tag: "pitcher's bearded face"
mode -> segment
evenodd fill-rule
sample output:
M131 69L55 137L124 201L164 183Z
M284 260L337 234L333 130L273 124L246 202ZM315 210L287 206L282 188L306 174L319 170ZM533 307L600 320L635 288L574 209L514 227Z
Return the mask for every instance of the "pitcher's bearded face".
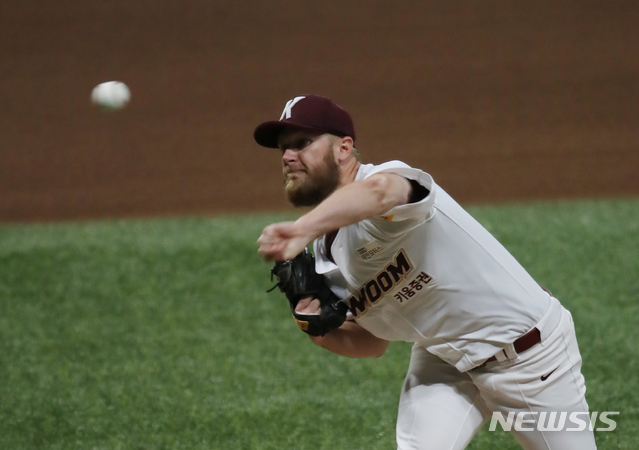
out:
M283 171L285 192L287 199L295 207L316 206L327 197L338 187L340 179L340 168L334 158L332 146L333 141L329 135L322 135L313 137L304 136L298 141L293 140L288 143L285 138L281 147L283 151Z
M285 166L284 171L284 179L286 196L289 202L296 207L307 206L316 206L333 192L338 186L340 177L339 166L335 161L333 155L332 150L328 148L322 161L314 167L310 167L302 163L297 169L290 166Z

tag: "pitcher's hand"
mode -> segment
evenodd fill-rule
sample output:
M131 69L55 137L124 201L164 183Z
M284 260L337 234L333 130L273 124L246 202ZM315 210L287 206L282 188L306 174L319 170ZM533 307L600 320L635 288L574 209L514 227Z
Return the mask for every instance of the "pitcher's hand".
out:
M258 252L264 255L265 259L269 261L280 261L292 259L302 251L312 239L303 234L295 222L282 222L269 225L263 231L257 242L259 246Z
M299 301L295 309L296 314L297 313L311 315L319 315L321 312L321 305L319 299L313 299L312 297L308 297Z

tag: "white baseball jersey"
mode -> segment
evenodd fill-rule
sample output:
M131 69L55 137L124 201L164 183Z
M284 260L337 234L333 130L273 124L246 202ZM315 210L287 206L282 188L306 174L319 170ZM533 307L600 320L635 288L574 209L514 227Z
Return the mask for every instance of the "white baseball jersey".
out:
M552 299L501 244L459 205L424 172L396 160L379 165L362 165L355 179L360 180L377 173L394 173L419 183L429 190L429 194L419 202L397 206L381 217L374 217L340 229L331 246L332 262L328 256L324 238L314 241L317 271L326 277L332 290L347 303L355 321L374 335L387 340L401 340L419 343L429 351L463 372L477 366L534 327L549 309Z

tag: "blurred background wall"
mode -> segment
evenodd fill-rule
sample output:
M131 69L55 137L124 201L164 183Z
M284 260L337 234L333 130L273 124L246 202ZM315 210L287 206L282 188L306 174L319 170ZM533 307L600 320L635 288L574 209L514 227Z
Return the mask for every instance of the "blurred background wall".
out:
M253 127L265 120L278 119L286 100L303 93L326 94L353 114L358 136L356 144L367 163L397 158L423 169L462 203L521 201L536 199L639 195L639 1L538 0L533 2L495 1L181 0L4 0L0 5L0 221L63 220L110 217L224 213L288 209L281 191L279 151L259 148L252 140ZM98 82L120 79L130 87L133 96L128 108L113 114L100 113L90 105L90 91Z

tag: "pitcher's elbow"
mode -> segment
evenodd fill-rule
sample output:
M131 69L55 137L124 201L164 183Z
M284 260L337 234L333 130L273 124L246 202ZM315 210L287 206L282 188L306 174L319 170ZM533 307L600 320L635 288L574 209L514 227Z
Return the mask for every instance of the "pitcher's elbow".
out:
M410 190L410 186L408 181L399 175L389 174L374 175L367 179L369 184L369 189L375 197L376 201L379 206L379 213L382 214L399 205L407 203Z

